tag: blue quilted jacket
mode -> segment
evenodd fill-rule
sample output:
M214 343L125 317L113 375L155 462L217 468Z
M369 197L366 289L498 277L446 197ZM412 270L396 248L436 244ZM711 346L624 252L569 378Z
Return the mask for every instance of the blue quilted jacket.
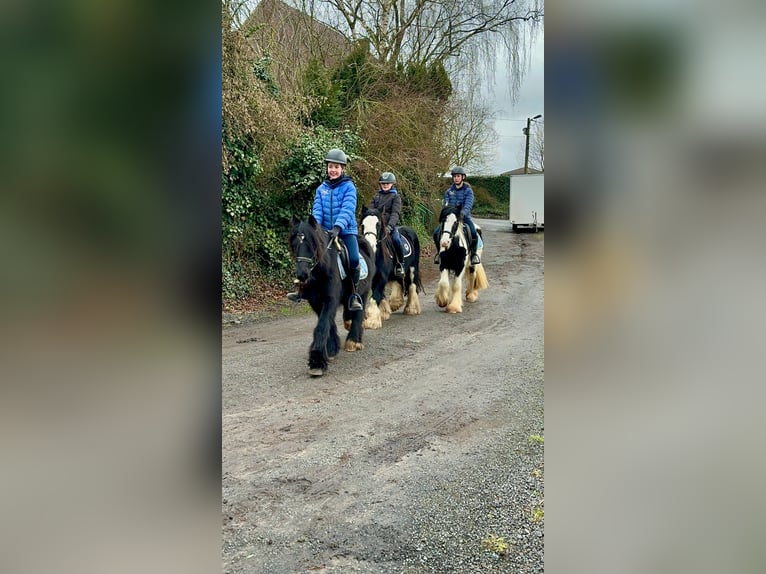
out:
M445 193L443 204L443 207L450 205L462 205L462 210L464 217L470 217L471 211L474 201L474 196L472 188L469 184L464 182L461 188L459 189L455 187L454 182L451 186Z
M326 180L320 184L315 193L312 214L324 229L330 230L335 226L341 227L341 235L358 235L358 230L356 220L357 190L351 178L344 174L337 180Z

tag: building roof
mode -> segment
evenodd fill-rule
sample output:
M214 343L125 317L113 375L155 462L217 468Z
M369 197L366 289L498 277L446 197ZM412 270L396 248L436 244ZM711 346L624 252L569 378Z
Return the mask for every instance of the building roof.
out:
M524 167L520 167L509 171L503 172L499 175L505 176L518 175L524 175ZM539 174L544 172L528 166L527 174Z

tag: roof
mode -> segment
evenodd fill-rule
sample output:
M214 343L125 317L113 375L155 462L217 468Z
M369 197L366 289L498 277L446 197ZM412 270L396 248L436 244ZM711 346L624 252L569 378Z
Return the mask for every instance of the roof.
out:
M509 171L503 172L499 175L505 176L518 175L524 175L524 167L520 167ZM544 172L528 166L527 174L539 174Z

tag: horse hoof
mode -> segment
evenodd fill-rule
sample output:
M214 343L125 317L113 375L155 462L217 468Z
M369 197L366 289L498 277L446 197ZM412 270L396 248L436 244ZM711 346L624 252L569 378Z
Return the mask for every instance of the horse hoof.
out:
M324 370L320 368L312 368L310 369L309 370L309 375L313 377L316 377L323 376L324 372Z
M363 343L347 340L345 344L345 351L350 352L354 352L358 350L362 351L364 347Z

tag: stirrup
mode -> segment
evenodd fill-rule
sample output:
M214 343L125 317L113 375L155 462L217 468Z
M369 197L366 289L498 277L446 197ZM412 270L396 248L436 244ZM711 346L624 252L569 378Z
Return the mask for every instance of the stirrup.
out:
M300 303L302 300L300 293L296 292L289 292L286 297L290 301L296 303Z
M349 297L348 308L349 311L362 311L363 307L361 298L358 293L354 293Z
M476 265L481 264L481 261L479 255L476 253L475 253L471 255L471 263L472 265Z
M433 260L434 264L439 264L440 262L440 252L437 252Z
M397 263L395 266L394 272L397 277L404 277L405 273L404 267L401 263Z

